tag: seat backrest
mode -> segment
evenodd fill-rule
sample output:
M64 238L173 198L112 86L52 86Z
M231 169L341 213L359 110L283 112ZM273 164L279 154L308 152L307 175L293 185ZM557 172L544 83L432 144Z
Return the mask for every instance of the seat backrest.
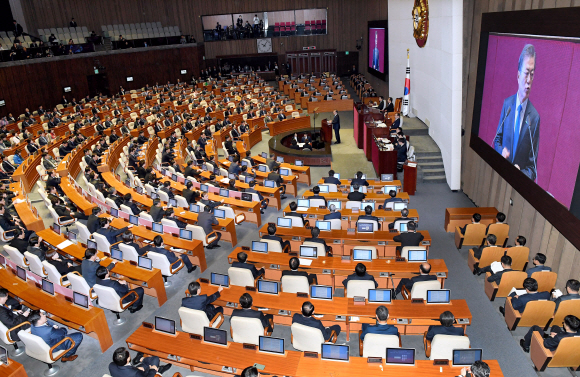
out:
M549 293L553 288L554 290L557 279L557 273L545 270L543 271L534 272L531 277L535 279L538 283L538 292L548 291Z
M333 192L337 192L337 186L336 184L328 183L324 183L324 185L328 186L328 191L332 193Z
M290 216L286 217L286 216L283 218L290 219L291 219L292 223L292 227L302 227L304 226L304 222L303 218L298 217L294 216Z
M529 248L524 246L514 246L506 249L506 254L512 258L512 269L517 270L523 270L525 266L529 259Z
M252 318L242 317L235 316L230 319L231 329L231 335L234 342L239 343L247 343L257 345L259 344L259 336L264 336L264 329L260 319L256 318Z
M254 278L251 271L249 269L234 267L230 267L228 270L228 275L230 280L230 284L236 286L240 286L244 287L249 286L253 287L255 285Z
M495 261L500 261L502 256L504 255L504 249L500 247L485 247L482 251L481 257L479 261L479 267L482 268L488 266Z
M330 221L331 225L331 229L334 230L341 230L342 224L341 219L332 219L328 220L324 220L326 221Z
M326 255L326 251L323 244L322 244L315 242L311 242L307 241L309 242L303 242L303 244L301 245L305 246L316 247L317 251L317 257Z
M346 298L351 298L356 296L359 297L364 297L368 299L368 293L369 289L374 289L375 285L373 281L369 280L350 280L347 284L346 292L347 294Z
M105 203L113 208L118 209L119 209L116 203L110 198L106 198L105 201Z
M96 283L93 287L94 292L98 295L98 302L99 306L118 313L123 311L120 302L120 297L112 287L103 286Z
M13 343L8 337L9 333L8 332L9 329L0 321L0 341L1 339L4 344L9 344Z
M26 353L29 356L36 359L48 364L53 364L54 362L50 357L50 347L43 339L38 336L31 333L29 328L28 330L23 330L18 332L19 337L24 344ZM53 354L55 357L64 351L63 349L62 351L54 352Z
M153 219L151 215L146 212L142 211L141 213L140 211L139 217L140 217L146 220L154 222L153 221Z
M160 270L163 276L172 276L170 264L166 256L162 254L151 251L147 253L147 257L151 259L152 259L152 266L155 268Z
M347 201L345 205L345 208L348 209L356 208L360 208L360 201Z
M79 241L80 241L86 244L88 239L92 236L88 229L85 225L77 221L76 224L75 224L79 232L78 237Z
M322 199L310 199L310 206L316 208L317 208L321 206L325 206L326 205L324 200Z
M25 256L29 264L29 267L31 271L41 277L46 277L48 276L45 272L41 261L39 257L27 251L28 252L24 252L24 256Z
M210 323L205 312L204 311L191 309L190 308L180 307L178 311L181 321L182 331L195 334L203 335L204 327L209 327Z
M260 238L260 242L264 242L268 244L268 252L282 253L283 252L282 248L280 244L277 240L261 239Z
M421 298L425 300L427 299L427 290L437 290L441 289L441 283L437 280L432 280L428 281L414 282L411 292L411 298Z
M110 253L110 244L106 237L100 234L95 232L92 236L95 241L96 241L97 245L97 249L98 251Z
M126 260L133 261L137 262L138 260L139 255L135 248L132 246L122 243L121 243L117 245L122 252L123 254L123 259Z
M207 246L206 237L207 236L204 230L201 226L193 225L194 224L189 224L186 226L186 230L188 230L192 231L192 239L194 239L199 240L203 242L204 246Z
M536 325L543 327L551 320L555 309L555 302L546 300L539 300L537 301L532 301L527 303L519 321L517 325L521 327L530 327Z
M11 246L6 245L5 244L4 249L8 254L11 260L19 266L25 269L28 269L28 263L25 258L23 254L17 249Z
M561 324L564 320L565 316L570 315L575 315L577 316L580 311L580 300L566 300L560 302L558 308L554 314L552 323L557 324Z
M120 205L120 210L126 213L130 214L135 215L130 207L127 206L123 204Z
M580 339L579 335L574 337L568 337L561 340L557 348L554 352L551 360L548 365L548 367L572 367L576 369L580 363L580 354L578 350L580 346Z
M80 293L89 297L91 297L90 292L90 288L84 277L81 276L76 274L71 273L67 273L67 278L68 280L71 284L70 288L74 291Z
M509 225L504 223L500 223L498 224L490 224L488 230L487 229L487 234L494 234L497 238L497 240L496 245L501 246L503 246L508 239L509 235Z
M396 335L389 335L369 333L365 335L363 343L363 353L362 357L366 358L371 357L379 357L384 358L386 348L400 348L400 338Z
M470 348L470 339L466 336L436 334L432 340L431 345L431 351L430 360L441 359L453 360L453 349L466 349Z
M288 275L281 278L282 292L294 293L301 292L305 293L309 293L309 285L308 278L304 276L292 276Z
M401 257L408 259L408 254L410 250L426 250L426 247L424 246L406 246L401 249Z
M49 280L55 284L61 285L61 280L60 280L62 276L58 271L55 266L52 265L45 260L46 261L42 261L42 265L47 274Z
M463 245L467 246L468 245L472 245L479 246L482 242L485 237L486 228L486 224L468 224L464 234Z
M500 283L498 287L498 290L495 297L506 297L509 293L513 287L519 288L523 287L523 282L527 277L527 273L519 271L509 271L502 274Z
M292 344L294 348L300 351L321 352L321 346L325 341L324 337L321 330L316 328L307 326L297 323L293 323L291 326L292 340Z

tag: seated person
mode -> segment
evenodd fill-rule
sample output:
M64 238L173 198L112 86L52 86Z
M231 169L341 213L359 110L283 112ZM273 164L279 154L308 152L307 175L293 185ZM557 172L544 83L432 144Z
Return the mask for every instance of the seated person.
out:
M169 250L165 249L163 239L161 235L156 235L153 241L154 246L150 247L150 251L158 253L166 256L169 263L172 264L179 259L175 254L175 253ZM185 253L180 254L181 261L185 264L188 274L196 270L198 266L194 266ZM178 268L181 264L177 264L172 268Z
M170 181L167 181L163 182L163 187L159 188L161 189L159 190L164 192L168 195L169 199L173 199L174 198L174 194L172 191L171 187L171 183Z
M140 256L143 256L145 253L149 248L149 246L141 247L136 243L134 241L134 237L131 231L127 229L122 235L122 243L128 246L129 246L133 247Z
M562 295L559 297L555 298L555 305L556 303L555 311L557 311L560 304L563 301L580 299L580 293L579 295L580 287L580 281L573 279L569 279L566 284L566 294Z
M117 236L122 234L126 231L131 227L133 227L133 225L128 226L120 229L110 229L110 220L107 218L99 218L99 227L100 227L97 231L98 234L105 236L107 240L111 245L117 242Z
M292 212L288 212L283 215L286 217L290 217L290 216L303 218L304 220L304 216L296 211L298 207L296 202L294 201L292 201L289 205L290 211Z
M402 164L406 162L407 158L407 147L406 140L404 137L400 137L399 139L398 137L397 143L394 148L397 152L397 160L398 164Z
M290 258L289 263L290 270L286 270L282 271L282 277L285 276L302 276L307 277L308 281L310 285L315 284L317 284L317 279L316 274L309 274L305 271L299 271L298 269L300 265L299 259L297 257L294 257Z
M326 256L332 256L332 247L331 247L327 245L324 239L318 238L320 233L320 229L317 227L312 227L311 232L311 236L310 238L306 238L305 237L304 242L310 242L319 243L323 245L326 252Z
M528 302L542 300L548 300L550 297L550 292L545 291L543 292L538 292L538 284L536 280L532 278L525 278L523 284L523 286L527 293L519 295L515 293L517 292L512 292L508 297L512 297L511 304L512 302L512 307L520 313L523 313ZM501 313L505 315L505 311L504 307L500 307L499 309Z
M474 257L478 259L482 257L483 248L484 249L487 247L497 247L496 242L497 242L497 238L496 236L492 234L488 234L486 237L485 241L485 245L477 247L471 248L474 252ZM479 269L479 263L474 264L474 269L473 273L476 274L480 274L486 272L491 272L491 268L487 269L488 266L483 269Z
M225 202L225 199L220 200L219 202L210 200L208 192L203 192L202 195L200 202L205 206L210 208L210 209L213 213L213 209L221 205ZM219 185L216 186L219 187Z
M470 367L466 367L462 368L459 377L467 377L465 376L474 377L490 377L490 369L487 363L483 361L475 361Z
M396 202L403 202L403 199L401 198L397 198L397 192L394 190L390 190L389 193L390 198L386 199L385 200L383 204L383 208L387 208L387 203Z
M580 319L573 315L567 315L564 319L563 328L556 326L552 326L549 334L545 334L543 329L539 326L535 325L531 327L526 335L520 341L520 345L525 352L529 352L533 333L537 331L541 336L545 338L543 342L543 346L552 352L556 351L561 340L568 337L572 337L580 335Z
M241 268L247 269L251 271L254 279L255 279L259 276L265 274L265 269L263 268L262 267L259 271L255 266L255 265L250 263L246 263L247 259L247 254L244 252L239 252L237 255L237 263L236 261L232 262L232 267Z
M168 370L169 370L172 364L167 364L159 368L160 359L156 356L150 356L143 359L143 353L138 352L134 360L132 360L129 351L123 347L119 347L114 351L113 360L109 365L109 370L111 377L153 377L157 374L161 375Z
M363 341L366 334L373 333L371 334L394 335L399 335L397 327L393 325L388 324L387 321L389 317L389 312L387 308L383 305L376 307L376 325L372 325L367 323L362 323L362 331L360 334L360 340Z
M126 193L123 197L123 205L124 205L130 208L133 213L133 214L138 215L141 211L137 205L133 202L132 197L130 193Z
M324 201L324 205L325 207L327 206L327 202L325 197L320 195L320 187L318 186L314 186L312 189L313 195L307 198L308 199L321 199Z
M276 235L277 228L276 225L272 223L273 224L269 224L267 228L268 234L262 236L262 239L272 240L277 241L279 242L282 249L283 250L287 249L290 250L290 242L287 240L283 240L282 237Z
M487 280L488 282L492 283L494 282L499 285L500 284L502 275L506 272L513 271L511 268L512 260L511 256L505 255L500 260L503 270L497 272L488 277Z
M314 306L311 302L307 301L302 304L302 313L295 313L292 318L292 324L297 323L310 327L319 329L322 333L325 340L328 341L335 335L337 338L341 331L340 325L335 325L328 327L324 327L321 321L311 316L314 314Z
M218 244L221 237L221 232L214 231L213 228L214 225L219 225L219 222L212 211L212 207L206 205L203 209L203 211L198 214L198 218L197 225L203 228L206 235L210 235L212 232L215 233L216 237L214 241L207 245L207 249L212 249L222 247ZM205 194L206 198L207 198L207 193Z
M528 275L528 277L531 277L534 272L545 271L552 271L551 267L545 266L544 265L546 261L547 258L545 254L541 253L537 253L534 258L532 262L533 262L534 267L527 269L526 272Z
M420 264L420 275L415 276L411 278L402 278L399 283L395 290L395 296L399 294L402 290L402 287L405 286L409 292L412 290L413 285L417 282L426 281L437 280L436 275L430 275L431 265L426 262Z
M253 299L251 295L247 293L245 293L240 297L239 302L241 309L235 309L232 311L231 318L233 318L237 316L241 317L252 318L257 318L261 320L262 325L268 332L272 332L274 328L273 318L273 314L265 314L261 311L252 309Z
M481 220L481 215L478 213L474 213L472 217L472 224L479 224ZM463 236L464 234L468 224L464 225L466 226L460 227L460 231Z
M336 210L336 206L333 204L331 204L328 208L330 212L330 213L324 215L323 220L341 219L341 213L337 211Z
M143 305L142 304L144 296L144 289L141 287L137 287L133 289L129 290L127 282L123 280L110 280L109 270L103 266L99 266L96 272L97 279L96 281L97 285L100 285L113 288L120 298L122 298L129 293L133 293L124 298L122 302L125 304L130 302L136 298L137 299L129 308L129 313L134 313L142 309Z
M381 226L380 222L378 217L372 215L372 213L373 211L371 206L370 205L366 205L364 211L365 209L365 214L363 215L359 215L357 222L358 224L358 220L369 220L376 221L376 222L378 226L378 230L380 230Z
M362 201L366 198L366 194L359 192L360 187L357 183L352 186L353 191L348 194L347 197L348 201Z
M345 279L342 281L344 288L347 288L347 285L349 281L354 280L369 280L374 282L376 288L378 287L378 283L376 281L374 277L366 272L366 266L362 263L357 263L356 267L355 268L355 273L350 275Z
M369 184L366 179L363 179L363 173L360 171L359 170L356 174L356 178L352 179L351 184L351 185L368 186L369 186Z
M339 179L334 176L335 175L335 171L334 170L330 170L328 173L329 176L323 178L325 184L326 183L327 183L339 185L341 184Z
M28 321L28 317L30 313L30 309L24 311L20 310L14 311L15 309L19 309L23 306L17 300L12 298L8 295L8 291L4 288L0 288L0 322L8 329L10 329ZM29 325L23 325L23 326L10 332L10 338L14 341L19 341L18 332L21 330L25 330L29 328Z
M175 212L173 208L167 208L166 213L167 219L172 221L175 222L176 226L181 229L185 229L187 225L188 224L182 221L177 218Z
M47 250L46 246L42 243L42 239L36 235L32 235L28 241L28 246L27 250L28 252L37 256L41 262L46 261L50 264L54 266L61 275L66 275L67 273L75 271L81 273L81 265L76 266L69 260L64 261L56 251L50 250L48 254L51 256L47 256Z
M442 325L433 325L429 326L428 330L425 337L426 340L431 341L434 337L434 336L439 334L444 335L453 335L462 336L464 335L464 331L463 327L457 327L453 326L455 322L455 317L451 311L445 311L439 315L439 320Z
M75 345L61 358L62 362L74 361L78 356L76 352L83 340L83 336L81 332L68 333L67 327L60 327L53 323L48 321L45 312L37 310L30 312L28 320L31 324L31 334L38 336L50 347L52 347L67 337L71 338ZM51 351L56 354L59 351L68 349L72 346L72 342L70 340L66 340L54 349Z
M407 208L403 208L405 209L401 210L401 216L400 218L396 218L393 222L388 224L388 229L394 229L395 223L400 220L409 220L408 215L409 215L409 211Z
M494 224L505 224L506 216L504 213L500 212L498 212L496 216L496 223ZM491 224L489 224L486 228L486 234L488 234L489 230L489 228Z
M222 286L218 287L218 291L208 297L207 295L201 293L201 287L200 283L196 282L191 282L188 286L189 297L184 297L182 300L182 307L191 309L204 311L210 321L214 318L216 314L223 313L223 307L210 305L220 297L220 293L224 290Z
M85 251L85 258L81 263L81 275L86 281L89 287L93 287L96 283L97 278L96 273L97 269L100 267L99 260L97 256L97 250L93 248L87 248ZM115 266L115 262L113 261L106 267L110 270Z
M395 248L399 251L399 255L403 247L412 246L420 246L424 238L423 234L415 232L417 226L415 222L411 221L407 223L407 231L399 234L393 237L393 241L401 243L401 245Z

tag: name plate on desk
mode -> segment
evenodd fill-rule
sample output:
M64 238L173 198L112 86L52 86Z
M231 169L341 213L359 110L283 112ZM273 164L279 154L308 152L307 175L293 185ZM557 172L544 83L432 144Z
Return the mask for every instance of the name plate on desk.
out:
M251 250L250 247L246 246L242 246L242 248L241 246L242 250L246 251L250 251Z
M246 291L255 292L256 292L256 288L251 286L247 286L245 287Z
M251 344L243 343L243 349L254 350L254 352L257 348L256 345Z
M367 359L367 363L375 363L382 364L382 358L378 357L368 357Z
M318 358L318 353L316 352L312 352L304 351L303 357L304 356L306 358Z
M142 322L143 327L150 329L153 329L154 327L152 323L146 322Z
M413 298L415 299L411 299L411 303L414 304L423 304L424 302L425 301L421 298Z
M433 361L433 365L441 366L444 365L449 365L449 360L445 359L434 359Z
M378 241L378 245L380 246L384 246L388 243L385 241Z
M402 257L397 257L395 258L396 262L405 262L406 260L406 258Z
M365 305L366 301L365 297L363 296L357 296L353 297L353 304L356 305Z
M289 254L288 252L289 256L295 256L299 255L295 252L289 252Z
M201 283L204 283L209 284L209 280L205 278L201 278L199 279Z
M297 297L306 298L308 298L308 293L300 292L298 292L296 293Z
M201 341L202 340L202 336L198 334L190 334L190 339L199 340Z
M389 232L392 233L398 233L398 230L396 229L389 229Z

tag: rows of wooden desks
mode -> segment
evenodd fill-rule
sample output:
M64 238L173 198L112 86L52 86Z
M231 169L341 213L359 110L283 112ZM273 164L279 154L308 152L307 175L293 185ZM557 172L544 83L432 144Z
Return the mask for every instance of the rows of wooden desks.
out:
M488 225L496 222L496 216L499 211L494 207L466 207L464 208L446 208L445 215L445 220L444 227L447 232L454 232L456 227L462 227L467 224L471 224L473 215L478 212L481 216L480 224Z
M239 375L243 369L255 363L264 365L265 369L261 373L268 375L303 377L328 376L342 377L347 376L407 377L432 376L452 377L460 374L461 368L448 365L442 367L435 365L429 360L417 360L415 366L393 366L384 364L384 358L381 364L368 363L366 358L358 357L350 357L349 362L341 362L321 360L320 356L313 358L305 357L302 352L294 351L286 351L284 355L277 355L244 348L244 344L229 342L225 347L190 338L190 334L183 332L177 332L176 337L160 333L141 325L127 340L127 344L130 349L148 354L157 356L162 360L178 366L202 373L224 376ZM492 376L503 377L499 363L495 360L485 360L490 367ZM223 372L223 367L236 368L228 372Z
M282 168L290 169L297 178L297 182L306 184L309 186L311 183L310 166L298 166L293 164L285 163L281 163L280 166ZM260 164L266 164L266 158L259 156L253 156L254 161Z
M266 123L269 130L270 136L274 136L288 132L292 131L296 131L305 129L309 129L311 126L311 120L310 116L301 116L294 118L289 118L279 121Z
M389 194L382 193L379 189L378 192L371 192L367 191L365 201L377 201L380 205L386 199L390 198ZM319 195L323 196L327 200L333 200L348 201L348 192L333 192L329 193L320 193ZM396 197L401 199L405 202L408 203L410 199L409 194L402 191L398 192ZM305 198L315 195L311 190L307 190L309 191L304 192L302 197Z
M367 187L368 190L382 189L382 187L387 186L396 186L398 191L401 191L402 187L402 184L400 180L387 181L383 181L375 179L369 179L366 181L370 184ZM352 179L340 179L340 185L337 186L340 188L347 188L350 190ZM316 183L319 185L325 185L324 178L322 178Z

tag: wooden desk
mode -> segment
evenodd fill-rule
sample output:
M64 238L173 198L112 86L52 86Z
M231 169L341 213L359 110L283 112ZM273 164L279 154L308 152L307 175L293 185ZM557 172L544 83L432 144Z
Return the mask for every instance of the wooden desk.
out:
M64 193L67 198L73 202L85 215L89 215L92 213L92 209L97 206L90 201L77 191L76 187L70 182L68 177L63 177L61 180L61 184L60 186Z
M376 144L375 143L374 137L381 138L388 138L390 135L390 127L377 127L374 123L364 122L363 144L363 149L366 157L368 161L372 161L372 144Z
M385 199L389 199L391 195L383 193L382 194L382 190L377 190L377 192L371 192L367 191L365 201L375 201L379 204L383 204ZM348 201L348 192L344 192L336 191L338 192L326 193L320 193L319 195L324 197L327 201L329 200L333 200ZM410 198L408 193L401 191L397 193L396 197L402 199L404 202L409 203ZM304 192L302 196L303 198L307 198L315 194L309 190Z
M496 216L499 211L494 207L467 207L463 208L446 208L445 215L445 220L444 227L447 232L454 232L456 226L462 227L467 224L470 224L473 214L478 213L482 216L480 223L488 225L496 222Z
M5 364L0 365L0 377L27 377L27 374L22 364L19 363L11 359L8 359L9 365L3 365Z
M45 229L44 223L42 218L37 214L36 208L32 209L29 205L27 201L19 203L14 203L14 207L18 215L25 226L27 230L31 230L37 232ZM26 198L21 194L13 198L13 203L17 200L26 200ZM19 189L19 183L11 184L11 188L14 186L18 186ZM21 190L14 190L19 192Z
M310 167L308 166L299 166L287 163L282 163L279 165L283 168L287 168L291 169L293 174L297 175L297 182L304 183L310 186L311 182ZM253 156L254 161L260 164L266 164L266 159L261 156Z
M101 351L105 352L113 343L103 309L92 307L88 310L75 306L71 303L67 302L64 297L58 294L54 296L47 294L35 286L34 282L30 281L25 282L16 277L12 272L2 268L0 271L0 284L11 293L24 301L25 305L33 309L42 309L51 314L49 318L64 325L85 333L99 341Z
M326 112L331 112L335 110L340 111L349 111L353 108L353 104L354 104L352 99L339 99L330 101L326 100L323 100L315 102L307 102L307 109L308 113L314 113L314 109L318 109L316 111L317 113ZM338 97L340 98L340 94Z
M402 184L400 180L386 181L382 181L378 179L366 179L370 186L367 186L367 189L381 188L385 186L397 186L398 191L402 191ZM350 191L350 187L351 185L352 179L342 179L341 177L339 187L346 188ZM324 178L322 178L316 183L319 185L324 185Z
M266 125L269 128L270 136L275 136L287 132L300 130L305 129L309 129L311 126L310 121L310 116L302 116L295 118L288 118L284 120L276 122L270 122Z
M246 150L249 150L262 140L262 133L259 127L250 127L251 131L245 133L241 135L241 138L245 146Z
M417 183L417 165L412 167L407 164L403 164L404 176L404 191L411 195L415 195Z
M380 150L376 142L373 140L371 144L371 159L377 175L384 174L392 174L395 179L397 178L397 150L386 151L388 150Z

